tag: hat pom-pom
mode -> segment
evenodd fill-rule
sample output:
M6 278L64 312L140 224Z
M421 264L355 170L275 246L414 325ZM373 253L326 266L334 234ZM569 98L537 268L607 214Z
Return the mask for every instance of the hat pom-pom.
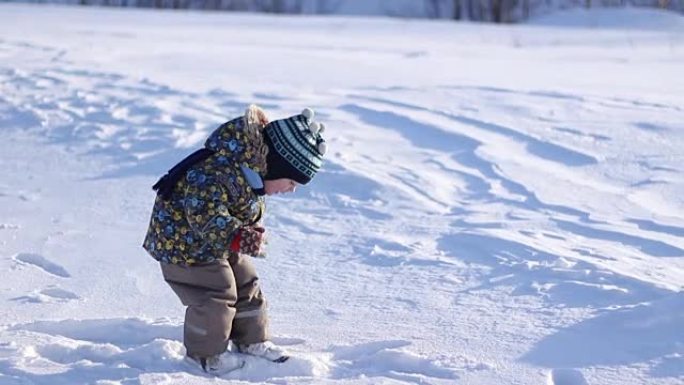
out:
M318 122L314 122L309 125L309 130L315 135L319 133L321 128L321 124Z
M327 151L327 145L325 141L318 143L317 147L320 154L324 156Z
M306 108L302 111L301 115L302 115L309 121L311 121L313 119L314 115L314 111L310 108Z

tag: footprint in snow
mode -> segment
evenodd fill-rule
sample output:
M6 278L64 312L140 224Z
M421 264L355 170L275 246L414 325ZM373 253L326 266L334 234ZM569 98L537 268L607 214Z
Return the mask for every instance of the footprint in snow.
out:
M62 303L74 300L80 299L80 297L74 293L57 287L48 287L48 288L38 291L32 293L24 296L13 298L10 300L31 303L51 303L58 302Z
M575 369L555 369L550 372L547 384L550 385L589 385L580 371Z
M67 270L63 267L51 261L43 256L38 254L28 253L19 253L12 257L18 264L23 265L31 265L35 266L49 274L65 278L71 277Z

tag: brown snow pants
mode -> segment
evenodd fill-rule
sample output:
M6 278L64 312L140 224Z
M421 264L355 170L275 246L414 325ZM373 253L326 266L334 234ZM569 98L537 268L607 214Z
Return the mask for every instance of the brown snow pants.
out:
M268 339L268 320L266 314L266 303L259 286L256 271L249 257L234 254L228 260L224 259L201 265L185 266L161 263L163 277L187 308L185 313L184 332L184 344L188 354L197 357L207 357L223 353L227 349L229 340L242 344L261 342Z

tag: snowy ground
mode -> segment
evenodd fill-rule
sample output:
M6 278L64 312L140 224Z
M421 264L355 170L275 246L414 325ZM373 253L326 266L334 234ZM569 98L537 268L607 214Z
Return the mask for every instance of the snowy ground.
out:
M634 10L594 13L588 23L582 12L544 18L528 26L499 26L376 19L278 17L0 4L0 271L4 272L0 287L0 384L191 384L204 383L285 384L519 384L580 385L681 384L684 377L684 77L684 20L675 14ZM256 261L270 306L276 342L288 346L297 357L282 366L253 360L226 379L207 379L182 364L182 306L162 280L158 266L140 247L154 197L150 185L181 157L193 151L216 126L254 102L264 106L274 118L287 117L310 105L326 123L330 157L316 181L292 195L270 199L267 221L270 233L269 258Z

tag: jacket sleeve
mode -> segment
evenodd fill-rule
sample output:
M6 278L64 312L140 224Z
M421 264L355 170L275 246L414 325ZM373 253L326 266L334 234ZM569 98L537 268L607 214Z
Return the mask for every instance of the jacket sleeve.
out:
M186 216L190 227L201 244L200 251L205 252L212 249L217 254L230 249L231 243L239 228L243 226L242 222L230 213L231 201L226 188L219 183L207 183L188 187L185 192L184 203Z

